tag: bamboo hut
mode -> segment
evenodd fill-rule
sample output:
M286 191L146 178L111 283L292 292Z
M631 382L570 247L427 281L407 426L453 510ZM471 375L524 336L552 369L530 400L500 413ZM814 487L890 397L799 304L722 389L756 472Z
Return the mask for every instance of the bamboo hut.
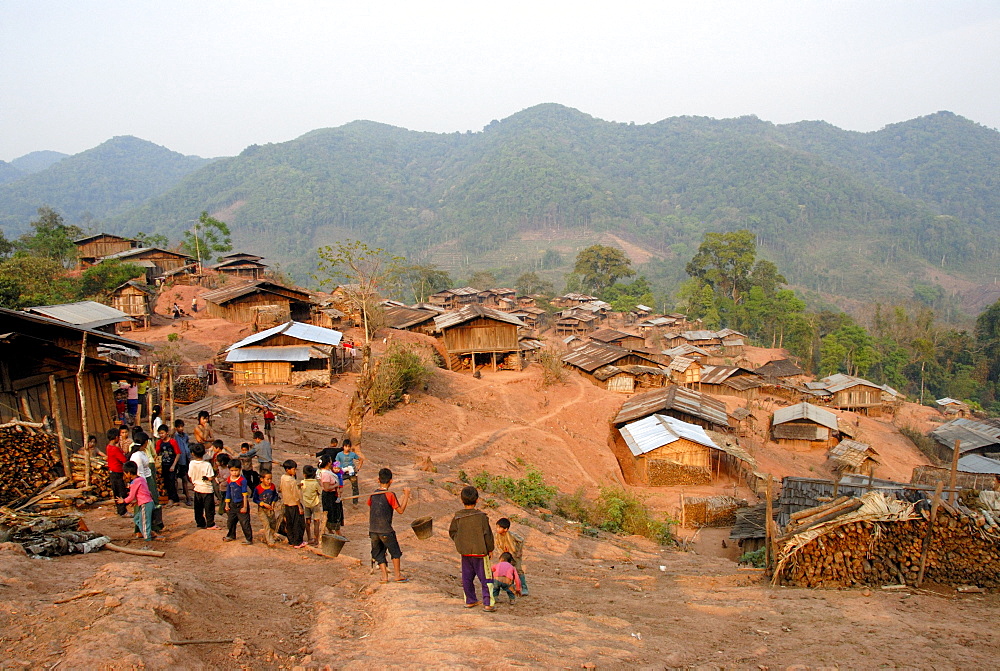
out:
M154 309L155 289L151 286L131 280L117 287L112 291L110 296L112 307L131 317L136 321L142 323L144 327L148 327Z
M608 328L595 331L589 334L590 340L604 344L619 347L630 350L645 347L645 339L641 336Z
M202 294L206 304L206 311L212 316L236 323L254 323L255 307L268 305L278 306L289 321L307 321L311 318L312 308L312 301L308 292L266 280L258 280L225 287Z
M849 439L845 439L829 450L828 457L833 463L834 471L840 474L847 473L874 476L876 468L880 465L877 452L868 444Z
M805 402L775 410L772 417L772 432L775 441L782 445L807 448L818 447L831 447L836 444L839 433L838 419L835 413Z

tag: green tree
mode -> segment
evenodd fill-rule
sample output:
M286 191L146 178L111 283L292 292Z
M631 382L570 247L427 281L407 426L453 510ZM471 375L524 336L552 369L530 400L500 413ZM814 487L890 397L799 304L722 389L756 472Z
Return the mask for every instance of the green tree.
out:
M81 230L78 226L66 225L61 215L51 208L44 206L38 209L38 218L30 223L34 233L26 234L19 239L16 246L19 251L31 255L53 260L66 268L75 264L76 258L76 247L73 241L83 235Z
M724 233L707 233L696 254L686 266L686 271L690 276L701 279L722 295L728 297L735 303L739 303L751 284L751 272L754 267L756 252L756 241L753 233L746 230Z
M822 338L820 367L822 375L828 375L839 372L864 377L879 359L874 340L862 326L855 324L848 324Z
M169 246L169 239L166 235L160 234L148 234L143 232L139 232L134 237L143 247L153 247L161 249L167 249Z
M15 251L15 243L6 238L5 234L0 229L0 259L4 259L10 256Z
M432 265L404 265L400 264L397 272L388 278L388 282L393 288L393 293L401 298L415 302L423 302L431 295L452 286L452 280L448 273Z
M520 275L515 281L515 288L518 293L522 295L532 295L539 294L549 296L553 295L554 289L552 282L540 278L536 272L527 272Z
M115 288L130 280L145 275L145 269L137 265L121 262L118 258L97 264L84 270L81 277L80 298L104 298Z
M9 295L5 299L7 306L16 301L18 307L62 303L74 300L78 294L79 282L67 276L62 264L54 259L26 254L19 254L0 263L0 283L5 284L5 292L9 294L16 287L20 288L19 296L12 302Z
M380 248L373 248L360 241L345 241L332 246L325 246L317 250L319 261L316 278L323 287L338 284L347 291L349 299L361 313L365 340L362 349L362 368L348 410L346 432L353 442L359 443L363 432L364 417L373 411L373 392L377 371L372 362L371 340L378 323L378 315L382 312L379 301L391 277L398 275L403 258L394 256Z
M488 271L477 271L468 279L468 286L481 290L491 289L497 287L497 279L493 273Z
M231 235L230 230L227 224L208 215L208 211L203 211L195 227L185 232L181 246L182 251L201 260L206 260L217 254L221 254L232 250Z
M619 279L636 275L629 258L621 249L602 245L594 245L583 250L578 254L574 267L574 273L578 274L582 285L585 290L599 296Z
M547 249L542 256L540 260L540 269L549 269L558 268L562 263L562 258L559 252L553 249Z

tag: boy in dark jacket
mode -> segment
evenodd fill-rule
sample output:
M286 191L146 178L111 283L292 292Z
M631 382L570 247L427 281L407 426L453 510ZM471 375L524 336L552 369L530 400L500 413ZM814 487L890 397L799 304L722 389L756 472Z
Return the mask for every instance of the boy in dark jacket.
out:
M456 512L449 529L449 535L455 543L456 549L462 557L462 581L466 599L465 608L473 608L480 603L476 596L474 581L478 576L481 587L484 610L488 612L495 612L492 590L492 575L489 557L494 549L494 539L488 516L482 511L476 509L478 498L478 490L472 486L465 486L459 494L465 509Z

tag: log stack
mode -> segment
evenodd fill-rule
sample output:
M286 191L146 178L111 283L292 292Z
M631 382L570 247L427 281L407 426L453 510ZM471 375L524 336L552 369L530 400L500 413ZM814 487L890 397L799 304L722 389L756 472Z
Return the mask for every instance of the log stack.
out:
M203 399L207 394L207 378L200 378L195 375L180 375L174 381L174 401L181 403L191 403Z
M62 471L58 442L56 437L42 431L23 426L0 427L0 504L5 504L15 500L30 497L34 495L58 476Z
M113 493L110 482L110 472L107 467L106 458L94 454L91 458L91 477L89 494L80 497L80 502L73 501L77 505L86 505L101 500L113 498ZM73 454L71 458L72 472L72 479L76 488L82 488L86 487L85 476L85 457L81 454Z
M689 497L684 499L684 511L683 518L687 526L700 527L729 527L735 525L737 509L748 506L748 501L729 496L713 496L711 497Z
M902 521L886 521L859 519L832 527L795 550L779 567L778 581L796 586L825 588L895 584L915 585L918 581L922 555L926 554L924 580L933 583L951 585L977 585L981 587L1000 587L1000 527L993 525L989 511L976 511L961 505L942 503L931 525L930 503L924 501L917 505L919 518ZM839 515L850 515L856 508L857 498L839 502L831 502L822 510L801 511L811 514L792 521L800 523L778 541L780 550L811 526L819 525L839 508Z

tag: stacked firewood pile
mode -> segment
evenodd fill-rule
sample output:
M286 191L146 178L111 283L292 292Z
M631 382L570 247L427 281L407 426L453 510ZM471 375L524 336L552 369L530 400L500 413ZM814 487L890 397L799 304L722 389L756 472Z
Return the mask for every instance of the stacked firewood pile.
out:
M207 394L207 378L200 378L195 375L180 375L174 381L173 389L175 401L181 403L191 403L203 399Z
M652 486L696 485L711 484L711 474L707 469L660 459L652 459L647 462L648 483Z
M988 506L975 510L960 503L952 504L942 501L935 515L929 501L923 500L915 504L886 500L876 491L859 499L839 499L823 506L798 513L786 535L778 539L779 555L775 573L775 581L807 587L832 587L897 584L917 584L921 578L930 583L1000 587L1000 528Z
M92 455L90 461L91 465L90 492L88 496L83 498L92 500L83 500L78 503L74 501L77 505L84 505L114 497L110 482L110 472L107 467L106 459L102 456ZM72 479L76 488L82 488L86 486L85 473L85 457L81 454L71 455Z
M42 431L22 424L0 426L0 504L32 496L56 478L61 470L58 441L56 437Z
M733 526L736 521L736 513L739 508L747 506L749 502L729 496L712 496L710 497L690 497L684 499L684 511L683 518L686 526L703 527L726 527Z

